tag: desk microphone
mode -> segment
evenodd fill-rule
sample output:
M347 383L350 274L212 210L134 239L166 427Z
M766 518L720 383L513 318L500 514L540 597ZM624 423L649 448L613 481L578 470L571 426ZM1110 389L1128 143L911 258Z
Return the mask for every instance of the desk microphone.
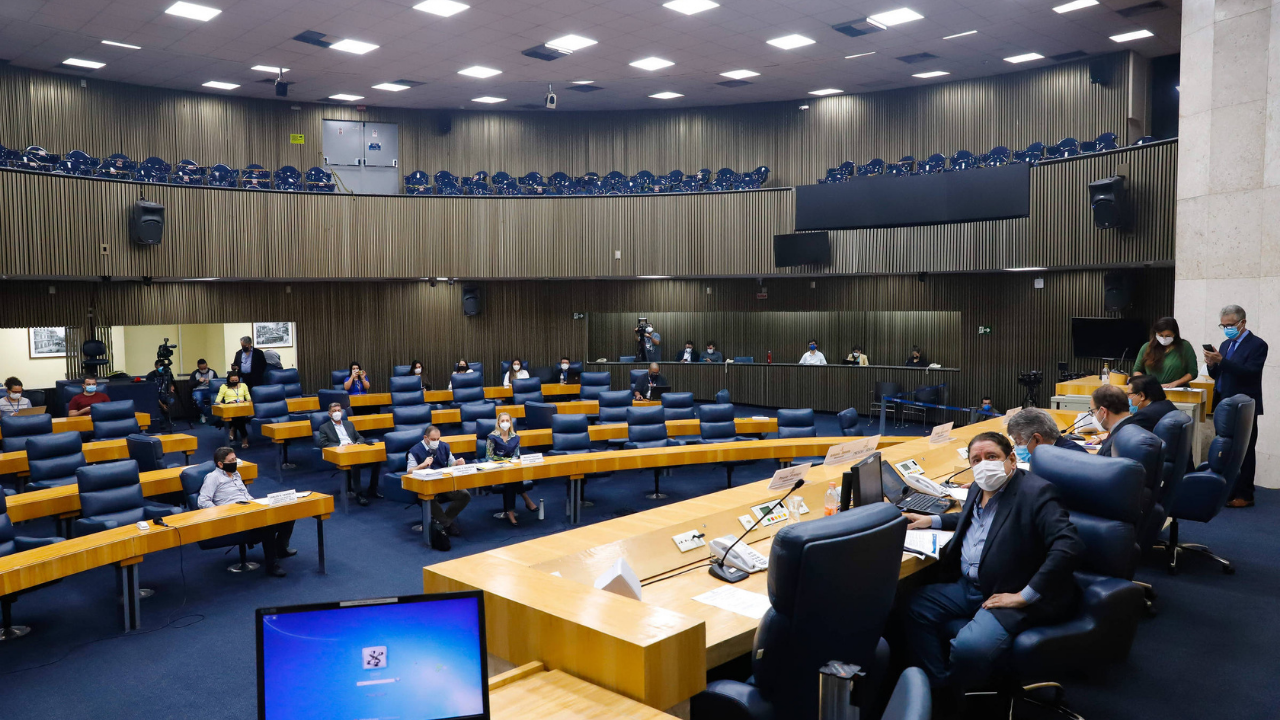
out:
M757 527L764 518L770 515L793 493L805 484L804 478L800 478L786 494L773 505L768 512L764 513L726 549L721 557L709 567L710 575L726 582L735 583L745 579L749 574L731 567L726 570L725 565L725 560L736 545L744 539L746 535Z
M1087 419L1094 417L1094 410L1090 409L1083 415L1078 420L1060 433L1064 435L1069 433Z

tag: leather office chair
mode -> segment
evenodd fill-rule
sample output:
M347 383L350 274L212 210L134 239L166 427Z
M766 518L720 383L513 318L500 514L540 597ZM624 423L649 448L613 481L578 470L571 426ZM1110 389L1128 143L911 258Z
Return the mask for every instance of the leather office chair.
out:
M496 403L488 401L463 404L459 407L462 429L462 434L475 434L475 420L482 418L496 418Z
M842 436L853 437L859 437L864 435L864 431L859 426L860 422L860 418L856 409L851 407L844 410L837 414L837 418Z
M0 492L0 558L16 553L51 545L65 540L61 537L51 537L35 538L16 535L15 529L7 513L7 506L4 494ZM30 633L30 628L25 626L13 626L11 605L22 595L47 586L53 583L47 583L5 595L0 595L0 641L11 640ZM61 433L74 435L76 433Z
M402 432L412 430L417 432L420 440L427 426L432 423L432 410L427 404L407 406L397 406L392 409L394 432Z
M397 365L393 367L392 377L397 377L412 376L412 365Z
M812 409L779 409L777 413L778 431L778 438L792 438L817 437L814 412Z
M855 701L865 716L877 706L878 686L888 667L888 645L880 638L895 598L907 521L893 505L878 503L787 527L775 534L768 569L768 594L771 605L760 622L753 645L751 679L747 683L730 680L715 680L691 700L691 716L700 720L815 720L818 716L818 669L831 660L857 664L868 674ZM832 623L831 608L857 608Z
M101 402L90 406L90 414L94 426L93 433L94 440L112 439L125 437L131 434L141 434L141 430L135 414L135 406L133 400Z
M467 403L481 402L485 400L482 376L478 373L453 373L451 377L451 385L453 396L452 406L458 408Z
M93 338L83 341L81 348L82 366L85 376L91 375L98 376L102 367L109 364L110 360L106 358L107 350L105 343Z
M350 409L350 395L344 390L329 390L323 389L317 391L318 402L321 412L327 413L330 406L333 402L338 402L344 410Z
M487 453L487 439L497 428L497 422L496 418L478 418L475 422L475 429L476 449L474 454L477 460L486 457Z
M722 389L715 394L715 403L720 404L726 404L731 402L731 397L729 391L726 389Z
M293 419L289 413L284 386L277 384L275 385L262 385L250 388L250 394L254 413L250 421L250 428L253 433L262 435L262 425L269 424L287 422Z
M598 400L599 407L597 420L599 424L627 422L627 412L633 405L633 394L631 390L620 390L618 391L604 391L599 393Z
M380 484L379 489L390 501L411 505L418 503L418 496L402 487L402 476L406 473L409 451L423 440L423 430L414 428L406 430L399 430L387 433L381 438L385 446L386 458L382 466L386 471Z
M421 378L420 376L404 374L404 375L392 376L389 380L389 389L392 394L396 393L419 392L419 399L422 399L421 395L423 387Z
M338 391L346 391L345 386L345 381L349 378L351 373L350 369L349 369L331 371L331 389Z
M134 460L138 465L139 472L147 472L177 467L181 465L180 463L165 463L163 445L160 438L143 434L132 434L126 437L126 443L130 459Z
M1158 521L1162 528L1166 513L1163 507L1158 504L1157 496L1164 473L1165 453L1164 443L1158 436L1136 425L1128 424L1116 433L1112 443L1112 456L1117 457L1125 457L1136 461L1143 466L1145 477L1140 516L1138 526L1140 532L1149 521Z
M705 404L699 408L700 444L714 444L747 440L752 438L741 436L736 433L735 410L734 405L727 403ZM732 474L735 467L751 464L751 461L719 463L727 471L727 487L732 487Z
M283 369L269 368L264 372L264 385L282 385L285 398L295 398L303 396L298 370L294 368Z
M543 429L552 427L552 418L558 413L558 408L555 404L538 401L529 401L524 403L525 412L524 429Z
M686 445L684 441L668 438L664 409L660 407L631 407L626 409L627 416L628 438L622 448L627 450L660 448ZM650 499L665 499L667 495L660 493L660 475L664 468L654 468L654 493L645 496Z
M542 384L540 380L535 378L528 378L526 379L518 379L512 383L513 396L511 401L513 405L523 405L529 402L536 402L540 403L544 402L541 390Z
M1222 399L1213 412L1215 435L1209 446L1208 459L1193 472L1187 473L1165 490L1165 507L1172 522L1169 527L1169 539L1159 543L1169 554L1168 572L1173 575L1179 571L1178 558L1183 551L1194 551L1212 558L1221 564L1224 573L1233 574L1235 569L1229 561L1211 552L1207 547L1197 544L1184 544L1179 542L1179 520L1207 523L1212 520L1223 507L1238 477L1255 420L1255 401L1242 394Z
M181 512L180 508L147 501L143 495L136 461L130 460L117 461L80 467L76 471L81 517L74 522L74 535L81 536L114 528L120 526L170 515Z
M82 448L80 434L76 432L61 432L25 438L25 447L29 472L29 477L25 479L25 490L39 490L71 484L76 481L75 473L76 469L87 464Z
M392 407L406 407L426 404L423 394L424 393L420 390L405 392L391 392Z
M580 399L585 400L598 400L600 393L609 391L611 383L611 376L609 372L582 372L579 377L580 391Z
M479 385L483 386L483 374L484 367L482 362L472 362L467 365L479 379Z
M226 567L229 572L238 573L255 570L261 565L247 559L247 550L255 545L248 530L236 533L197 541L198 548L209 550L236 547L239 553L239 562ZM184 468L179 477L183 491L184 504L187 511L199 510L198 499L205 477L217 469L213 460Z
M547 456L578 454L592 452L596 449L594 444L590 437L588 420L586 414L569 414L561 415L557 414L551 417L552 443L552 449L546 452Z
M0 445L5 453L23 451L26 447L26 439L33 436L48 435L52 433L52 416L48 414L21 416L9 416L0 418Z
M1149 514L1139 532L1140 548L1145 551L1157 542L1167 516L1167 497L1169 490L1183 478L1189 467L1195 427L1193 419L1183 411L1174 411L1168 413L1157 422L1153 432L1164 441L1165 452L1160 482L1155 495L1156 510Z
M927 676L923 670L917 667L907 667L900 676L888 703L881 716L881 720L930 720L932 713L932 696Z
M641 369L631 369L629 372L629 379L628 388L634 388L637 381L648 373L648 368L643 368Z
M694 396L692 392L680 392L678 393L665 393L661 398L662 406L666 420L691 419L697 419L697 414L694 402Z

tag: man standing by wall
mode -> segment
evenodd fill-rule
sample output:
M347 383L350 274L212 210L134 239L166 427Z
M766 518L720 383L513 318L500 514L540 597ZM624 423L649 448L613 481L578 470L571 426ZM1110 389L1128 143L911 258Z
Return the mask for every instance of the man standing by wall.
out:
M262 350L253 347L253 338L245 336L241 338L241 349L234 354L230 364L232 369L240 372L242 380L246 386L251 388L262 384L265 370L267 366L265 355Z
M1216 351L1204 349L1204 358L1209 374L1215 381L1215 403L1223 398L1243 394L1255 400L1255 421L1241 469L1227 505L1234 508L1254 506L1254 482L1256 470L1256 447L1258 432L1257 418L1263 414L1262 375L1268 352L1268 344L1246 329L1246 313L1242 307L1232 304L1221 309L1219 326L1227 339Z

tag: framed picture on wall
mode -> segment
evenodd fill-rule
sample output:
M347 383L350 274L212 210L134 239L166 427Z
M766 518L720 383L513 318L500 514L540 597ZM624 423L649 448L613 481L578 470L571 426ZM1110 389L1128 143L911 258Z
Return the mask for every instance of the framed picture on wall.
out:
M31 359L42 358L48 358L65 357L67 353L66 348L66 327L44 327L42 328L29 328L29 355Z
M254 322L253 327L254 346L262 349L271 348L293 347L293 333L292 322L268 322L258 323Z

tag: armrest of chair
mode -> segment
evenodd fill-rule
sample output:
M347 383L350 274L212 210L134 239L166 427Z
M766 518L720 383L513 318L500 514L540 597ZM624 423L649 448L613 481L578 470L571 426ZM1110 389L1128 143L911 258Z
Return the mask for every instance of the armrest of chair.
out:
M94 520L86 518L80 518L75 521L74 525L75 531L74 535L78 537L115 528L119 526L119 522L112 520Z
M289 421L308 421L310 417L310 413L307 413L289 413Z
M18 536L14 538L15 545L18 551L24 551L54 544L65 540L65 538L59 537L45 537L39 538Z
M703 718L714 718L718 720L764 720L774 717L772 705L765 700L755 686L742 682L730 680L717 680L708 684L706 690L694 696L691 701L691 716Z
M688 442L684 440L672 439L669 438L667 442L669 447L674 446L685 446Z
M1070 668L1093 666L1124 659L1128 655L1137 626L1145 605L1143 588L1130 581L1118 578L1104 577L1086 585L1080 610L1075 616L1063 623L1035 627L1023 632L1015 639L1013 664L1020 681L1032 682L1056 676Z
M625 442L622 447L623 450L633 450L639 447L633 442Z
M161 518L183 512L183 509L175 506L156 504L149 504L143 507L144 517L149 520L157 518Z
M1216 516L1223 505L1229 490L1225 478L1218 474L1210 471L1187 473L1175 484L1169 488L1162 504L1170 517L1202 522L1206 522Z

